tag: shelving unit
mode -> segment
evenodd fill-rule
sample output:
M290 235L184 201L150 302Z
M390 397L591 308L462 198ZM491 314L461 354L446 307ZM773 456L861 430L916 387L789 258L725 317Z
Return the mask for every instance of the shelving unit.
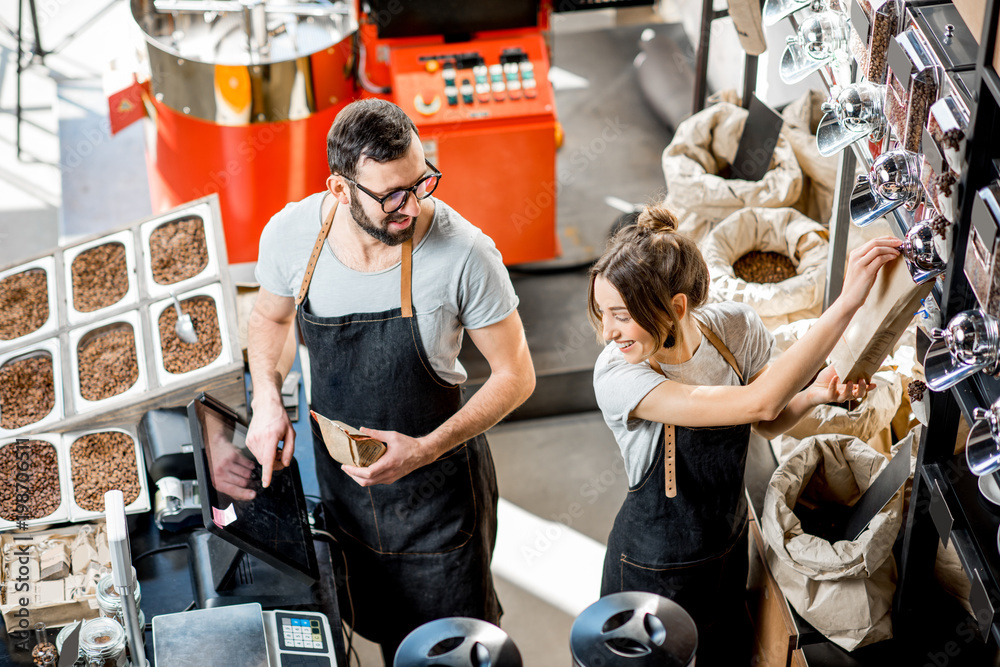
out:
M997 614L1000 597L1000 552L998 548L999 514L991 509L978 490L978 479L968 471L964 454L952 454L960 418L972 423L971 412L977 407L989 407L1000 395L1000 382L980 373L945 392L931 395L929 426L924 429L919 448L909 514L906 521L895 605L895 623L903 631L926 611L921 590L933 576L938 540L953 542L973 589L970 598L982 638L1000 647L1000 618ZM996 141L1000 103L1000 79L993 67L1000 1L987 0L976 65L977 90L973 90L965 163L960 179L961 212L955 227L953 252L938 300L945 323L958 312L978 305L963 271L972 207L977 191L997 177L992 161L1000 156L1000 143Z
M967 468L964 454L953 454L960 418L971 426L973 409L987 408L1000 397L1000 380L980 373L958 384L949 391L930 395L929 426L922 430L909 510L904 528L897 589L894 604L895 636L919 642L913 629L927 626L919 621L934 613L927 601L928 582L933 581L938 542L953 543L972 586L971 602L982 639L1000 651L1000 513L979 493L978 480ZM936 282L932 293L941 310L944 324L960 311L979 306L963 271L975 193L1000 175L1000 78L993 66L1000 0L985 0L985 18L978 47L964 167L959 182L960 214L954 225L952 257L944 277ZM826 305L838 296L842 283L849 220L848 206L857 165L869 170L874 159L863 141L841 153L834 216L831 220L831 248ZM914 222L912 213L900 207L887 216L893 232L902 238ZM829 93L834 83L828 67L820 71ZM926 0L911 0L906 6L927 5ZM797 28L794 14L789 21ZM1000 472L993 475L1000 484Z

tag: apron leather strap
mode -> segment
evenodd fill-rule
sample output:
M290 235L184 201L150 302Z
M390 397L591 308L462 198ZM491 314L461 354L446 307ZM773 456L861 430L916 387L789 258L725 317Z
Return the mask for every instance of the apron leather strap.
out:
M696 320L699 327L703 334L711 343L732 368L739 378L742 385L745 381L734 356L717 335L706 325L701 322Z
M333 207L325 218L306 267L300 289L295 301L296 307L300 306L308 292L315 269L317 263L332 226L334 216L339 204L335 198ZM413 316L411 287L412 281L412 238L405 241L402 245L401 272L401 309L403 318L409 318Z
M677 495L675 465L675 429L674 425L664 425L664 456L665 478L665 495L669 498L673 498Z
M677 494L676 475L676 454L675 431L674 425L664 424L664 458L665 480L665 496L673 499ZM717 335L706 325L696 319L699 328L705 337L718 351L736 373L743 385L744 379L739 369L734 356Z
M413 314L411 289L412 267L412 237L402 244L401 273L401 304L402 316L405 318L411 318ZM416 224L415 219L412 224Z
M304 273L299 293L295 301L296 308L300 305L307 295L313 274L324 244L332 226L333 218L339 204L338 200L334 197L334 204L323 223Z

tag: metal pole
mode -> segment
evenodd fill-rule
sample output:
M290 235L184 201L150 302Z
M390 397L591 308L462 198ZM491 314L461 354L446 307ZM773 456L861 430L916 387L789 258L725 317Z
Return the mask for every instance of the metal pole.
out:
M755 95L758 68L758 56L745 53L744 74L742 100L742 107L749 110L751 98Z
M23 12L24 0L18 0L17 56L16 81L16 139L15 143L17 160L21 160L22 155L21 146L22 99L22 89L21 80L23 69Z
M843 285L848 235L850 230L850 201L857 161L853 150L849 148L841 150L835 189L837 196L830 222L830 239L827 270L827 280L824 301L824 311L840 295Z
M693 113L697 113L704 108L707 95L707 72L711 27L714 16L713 7L713 0L702 0L701 27L696 56L693 108Z

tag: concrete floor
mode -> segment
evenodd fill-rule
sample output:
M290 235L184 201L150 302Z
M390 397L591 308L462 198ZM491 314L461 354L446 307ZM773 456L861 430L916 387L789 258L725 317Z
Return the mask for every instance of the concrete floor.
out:
M83 233L103 230L148 216L148 192L143 191L141 124L114 138L107 131L99 80L106 63L132 48L130 15L125 0L77 2L38 2L43 46L51 48L77 32L73 39L23 74L25 121L21 126L24 153L19 161L14 148L15 42L9 31L17 26L16 3L4 3L0 10L0 267L15 263ZM503 625L520 648L526 665L569 664L568 637L574 616L597 597L604 541L627 488L617 448L598 412L502 424L489 433L502 492L501 531L494 567L498 592L505 610ZM566 263L582 262L599 254L616 211L601 200L607 194L638 203L654 197L662 187L658 156L670 137L641 105L630 64L638 29L626 25L659 19L645 10L615 12L606 10L555 16L556 48L584 48L596 38L619 52L617 62L592 56L555 64L600 84L601 89L567 94L557 101L568 138L559 160L568 160L591 141L609 121L624 118L624 140L608 147L592 164L594 171L568 185L588 193L588 199L566 196L560 210L560 234ZM533 345L538 345L536 360L552 371L590 368L599 350L583 314L584 297L558 306L574 312L559 317L544 303L542 278L525 279L537 291L521 297L535 316L523 315ZM359 638L355 643L362 665L381 665L379 651ZM563 275L559 291L571 289L580 279L575 275ZM91 161L82 169L74 157L86 152ZM629 100L616 113L610 99Z

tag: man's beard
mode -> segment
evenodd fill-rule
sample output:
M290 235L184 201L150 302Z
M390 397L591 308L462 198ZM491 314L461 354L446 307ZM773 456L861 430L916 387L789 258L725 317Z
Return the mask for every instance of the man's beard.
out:
M408 227L395 233L390 232L386 225L391 222L398 222L406 219L410 216L401 215L397 213L389 214L379 224L372 220L365 212L359 200L359 193L356 187L351 200L350 209L353 217L358 226L373 238L389 246L397 246L412 238L416 227L414 218Z

